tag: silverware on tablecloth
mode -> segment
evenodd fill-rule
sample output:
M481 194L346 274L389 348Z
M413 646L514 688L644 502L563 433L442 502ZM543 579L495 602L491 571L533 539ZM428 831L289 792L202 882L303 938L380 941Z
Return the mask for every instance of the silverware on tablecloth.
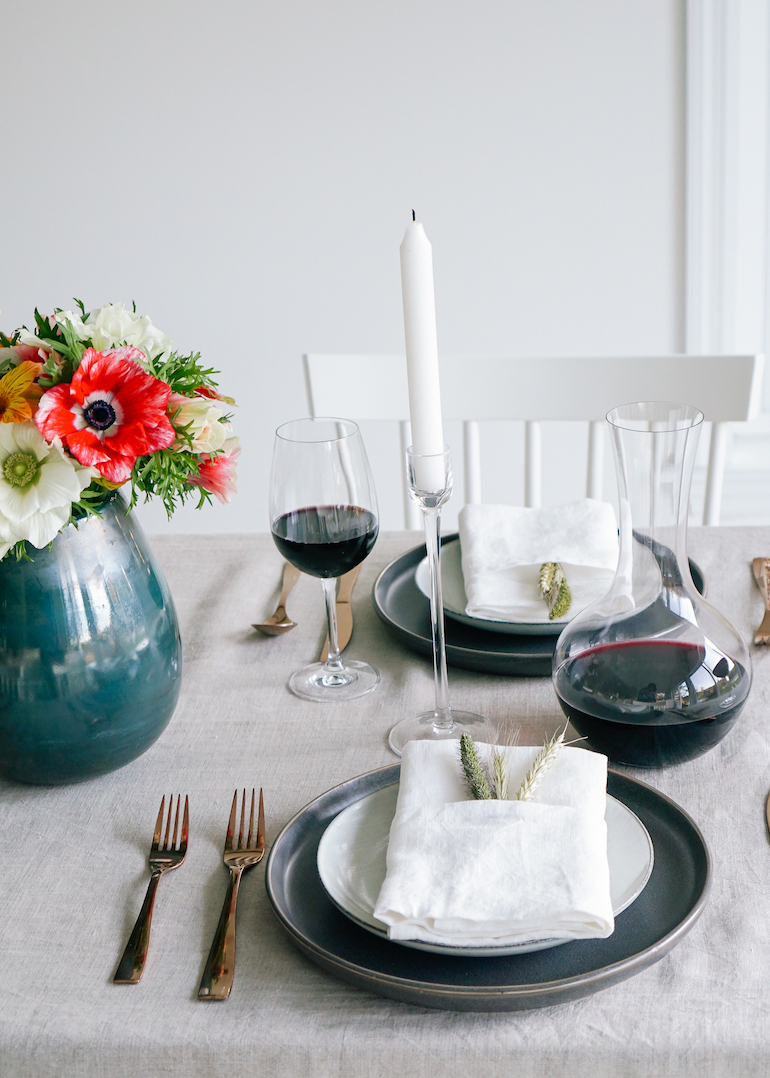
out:
M149 859L151 877L142 907L115 974L114 983L137 984L142 975L147 955L153 910L158 881L164 873L176 868L184 861L187 849L189 825L189 803L186 795L182 820L181 836L179 830L181 794L177 796L175 815L173 794L169 800L168 814L162 846L161 837L163 826L165 796L162 798L154 832ZM174 819L173 837L171 833L172 815Z
M248 835L244 837L246 793L244 788L242 799L239 832L236 846L234 841L237 812L238 790L234 794L227 832L223 856L224 863L230 874L229 886L199 989L198 998L205 1000L226 1000L229 996L233 981L235 961L236 908L241 877L244 870L257 864L262 859L265 849L265 830L263 796L261 788L256 833L254 827L255 791L252 789Z
M352 634L353 626L352 609L350 603L352 592L361 567L361 563L345 574L339 579L336 604L339 649L341 653L348 644ZM318 660L323 663L327 661L329 646L329 639L327 634Z
M754 576L764 601L765 610L764 619L754 635L754 645L770 645L770 557L758 557L753 560L752 566Z
M287 562L284 566L282 588L278 606L274 614L261 623L253 623L252 627L265 635L280 635L295 627L296 623L289 617L286 611L286 603L291 590L301 574L300 570Z

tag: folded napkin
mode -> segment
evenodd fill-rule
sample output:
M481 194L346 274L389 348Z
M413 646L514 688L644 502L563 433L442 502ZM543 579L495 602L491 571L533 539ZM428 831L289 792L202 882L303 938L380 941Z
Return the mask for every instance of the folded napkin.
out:
M374 909L374 916L389 926L390 939L415 939L445 945L487 947L517 944L535 939L607 937L614 929L607 856L607 834L605 821L607 760L603 755L576 748L563 748L530 802L469 799L459 760L459 742L411 741L404 747L396 812L391 826L387 857L387 873ZM508 759L509 793L513 797L539 750L535 747L502 748ZM480 759L491 756L490 746L478 745Z
M614 576L618 560L617 524L611 504L587 498L567 505L538 509L499 505L466 505L458 515L464 583L467 600L466 614L473 617L507 621L540 622L548 620L548 609L538 587L540 567L545 562L560 562L572 594L572 604L566 615L556 620L566 622L607 591Z

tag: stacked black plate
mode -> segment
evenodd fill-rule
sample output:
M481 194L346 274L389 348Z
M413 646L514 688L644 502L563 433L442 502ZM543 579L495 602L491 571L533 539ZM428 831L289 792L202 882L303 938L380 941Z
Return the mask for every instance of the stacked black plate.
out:
M493 674L547 677L551 676L551 664L558 637L554 635L517 635L494 632L461 623L448 615L445 619L446 651L448 665ZM416 568L426 556L426 548L423 544L394 560L380 574L373 589L373 601L376 612L391 632L413 650L432 657L432 640L429 601L417 585L415 579ZM700 594L705 594L703 574L691 560L690 565L694 582ZM459 536L455 533L442 538L442 544L456 540Z

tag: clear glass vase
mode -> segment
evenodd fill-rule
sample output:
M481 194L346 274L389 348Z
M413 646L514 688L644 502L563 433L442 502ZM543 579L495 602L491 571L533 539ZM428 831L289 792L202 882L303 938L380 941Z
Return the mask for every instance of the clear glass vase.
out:
M608 593L575 616L559 637L553 663L553 683L563 711L591 748L607 754L612 762L645 767L661 767L693 759L716 745L731 729L745 703L752 682L749 652L737 629L700 596L693 583L687 553L687 519L693 467L703 414L693 407L664 402L625 405L609 412L619 486L620 545L618 570Z

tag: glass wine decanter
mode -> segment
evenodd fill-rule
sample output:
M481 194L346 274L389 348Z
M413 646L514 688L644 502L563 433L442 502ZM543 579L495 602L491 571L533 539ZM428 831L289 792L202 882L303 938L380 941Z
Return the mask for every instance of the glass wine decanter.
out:
M692 580L686 548L690 486L703 414L693 407L665 402L629 404L612 410L607 417L613 437L619 489L620 542L618 570L608 593L575 616L559 637L553 662L553 683L563 711L591 748L606 754L613 762L646 767L661 767L693 759L716 745L731 729L745 703L751 684L751 662L745 643L731 623L700 596Z

